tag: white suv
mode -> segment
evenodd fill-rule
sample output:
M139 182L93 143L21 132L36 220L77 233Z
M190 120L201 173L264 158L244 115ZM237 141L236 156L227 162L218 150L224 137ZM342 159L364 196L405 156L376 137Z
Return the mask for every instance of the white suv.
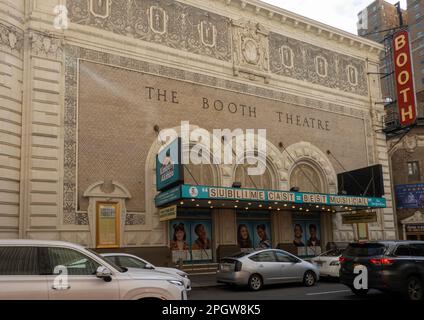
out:
M67 299L90 300L104 299L109 300L127 300L150 299L175 300L187 300L187 293L183 283L177 278L171 275L158 272L121 268L106 261L96 253L81 246L69 243L54 241L22 240L0 240L0 299L8 299L31 300L39 299L46 300L63 300Z

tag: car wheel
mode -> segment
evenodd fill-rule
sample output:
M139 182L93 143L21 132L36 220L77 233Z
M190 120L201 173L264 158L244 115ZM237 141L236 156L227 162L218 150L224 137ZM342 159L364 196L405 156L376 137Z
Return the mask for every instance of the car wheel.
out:
M367 295L369 290L370 289L357 289L353 287L350 287L351 291L357 296L359 297L363 297Z
M311 271L307 271L304 275L303 282L305 286L309 287L314 286L316 282L316 278L315 274Z
M415 277L409 277L407 281L407 287L406 285L407 291L407 297L409 300L420 301L418 300L423 300L423 284L421 280L419 278Z
M257 291L261 289L263 285L263 281L261 276L258 274L253 274L249 279L249 288L254 291Z

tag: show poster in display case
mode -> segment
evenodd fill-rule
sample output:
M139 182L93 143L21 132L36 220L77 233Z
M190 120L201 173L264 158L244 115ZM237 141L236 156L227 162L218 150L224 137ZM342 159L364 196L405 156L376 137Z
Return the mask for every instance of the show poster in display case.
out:
M237 235L237 241L238 245L242 251L251 251L256 250L267 249L272 247L271 230L271 224L267 221L238 220Z
M186 262L191 262L210 261L213 259L212 250L212 229L210 220L175 220L171 222L170 235L170 248L172 252L172 258L173 262L177 263L181 261Z
M293 236L294 234L293 244L297 247L299 256L315 256L321 254L321 244L320 223L319 219L313 219L309 220L303 219L293 219Z

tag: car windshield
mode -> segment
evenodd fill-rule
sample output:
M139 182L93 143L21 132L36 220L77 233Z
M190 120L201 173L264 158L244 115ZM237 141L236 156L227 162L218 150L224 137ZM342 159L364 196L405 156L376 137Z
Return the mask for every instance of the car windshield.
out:
M347 256L363 257L367 257L383 255L385 251L385 245L380 243L367 243L363 244L357 243L359 244L350 244L346 250L344 254Z
M124 273L128 271L128 269L123 267L118 266L112 262L108 260L107 260L102 256L98 254L98 253L91 249L87 249L89 252L95 255L100 259L110 265L117 270L122 273Z

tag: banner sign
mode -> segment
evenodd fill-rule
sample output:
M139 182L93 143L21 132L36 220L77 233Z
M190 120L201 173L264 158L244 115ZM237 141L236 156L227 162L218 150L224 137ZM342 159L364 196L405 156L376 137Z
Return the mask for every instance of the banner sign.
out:
M178 184L184 183L184 168L181 162L181 139L177 138L158 153L156 157L156 187L157 191L160 191Z
M407 30L401 30L394 35L393 42L394 59L395 69L395 79L396 85L397 101L399 112L399 118L401 126L409 126L415 124L417 116L416 105L416 98L414 84L414 75L413 73L411 51L410 47L409 34Z
M177 206L175 205L173 206L172 206L159 210L159 217L161 222L171 220L176 219L177 215Z
M399 185L395 186L396 204L398 209L411 209L424 208L424 184L411 184L407 185Z
M424 224L409 224L405 225L405 231L408 233L424 233Z
M375 212L371 212L362 211L352 214L348 214L342 215L342 224L349 224L368 223L373 223L377 222L377 213Z
M361 207L386 208L386 198L379 198L352 196L341 196L329 194L319 194L283 191L253 189L231 188L222 187L200 186L182 185L182 198L187 199L223 200L233 200L257 202L275 202L282 203L305 204L336 206L350 206Z
M161 192L160 194L155 197L155 203L156 207L160 207L169 203L171 203L181 199L181 186L177 186L173 188L166 191Z

